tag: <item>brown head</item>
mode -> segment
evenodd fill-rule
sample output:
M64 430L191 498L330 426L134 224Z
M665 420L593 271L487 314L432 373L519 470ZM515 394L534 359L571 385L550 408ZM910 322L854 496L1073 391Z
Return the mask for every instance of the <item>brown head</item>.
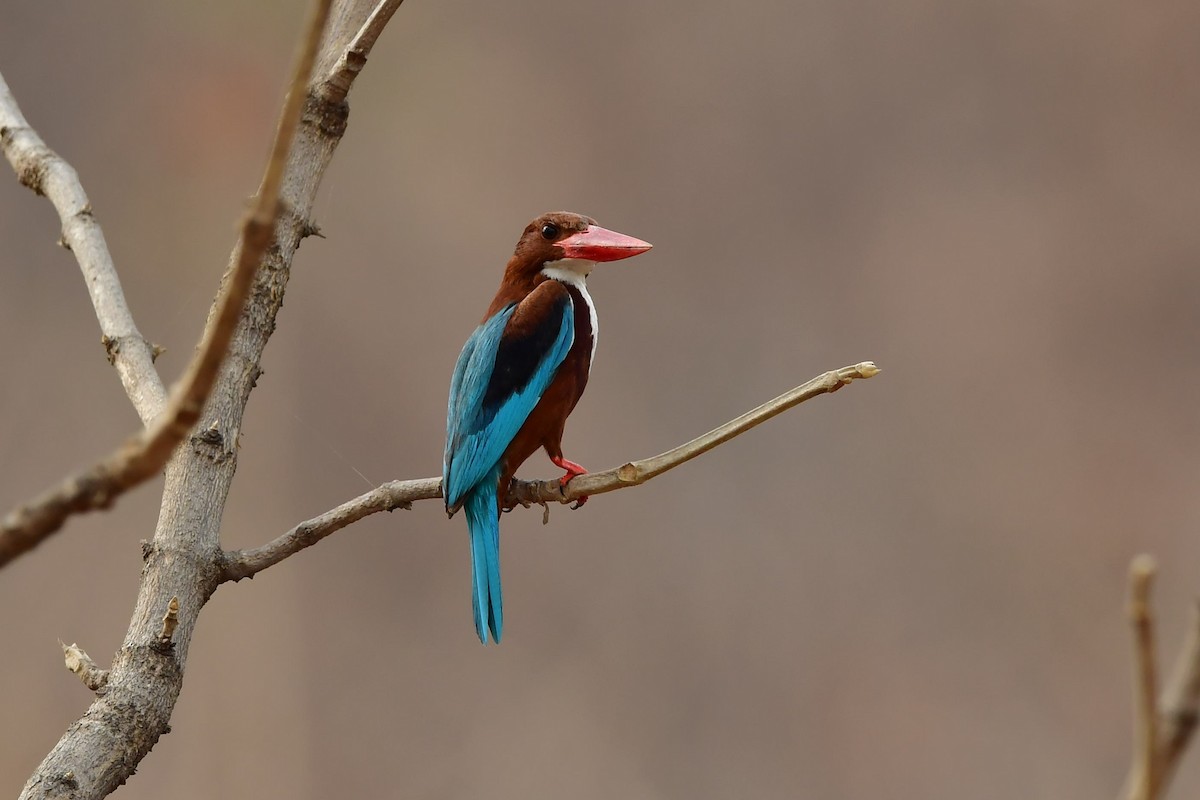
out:
M561 266L585 277L595 263L613 261L631 257L647 251L652 247L647 242L598 226L594 219L576 213L559 211L546 213L531 221L524 231L507 266L504 283L514 287L531 286L543 280L542 271L548 267Z

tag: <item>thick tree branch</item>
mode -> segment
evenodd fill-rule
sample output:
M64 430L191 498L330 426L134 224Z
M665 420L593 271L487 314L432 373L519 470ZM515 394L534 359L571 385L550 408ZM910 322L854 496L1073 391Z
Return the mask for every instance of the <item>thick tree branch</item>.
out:
M199 613L220 581L220 520L237 465L237 436L249 396L260 373L257 367L272 332L290 273L291 261L302 238L313 232L309 217L318 186L344 131L348 112L345 102L330 103L322 86L310 85L299 67L290 94L305 101L296 141L288 157L279 197L289 212L279 217L230 344L230 355L220 364L217 381L205 408L215 423L193 434L190 446L177 448L167 464L162 506L154 538L143 547L145 562L137 600L127 634L114 659L105 691L67 731L29 778L21 800L55 797L98 800L125 781L166 730L180 691L190 643ZM331 32L324 37L319 63L336 63L350 38ZM366 17L374 6L357 0L338 0L337 18ZM318 39L330 1L318 2L307 29L309 46ZM168 617L172 628L170 641L161 640ZM223 299L219 299L209 319L220 318ZM240 263L245 244L231 256L231 264ZM170 599L177 598L178 611L170 612Z
M702 454L801 403L819 395L833 392L856 379L870 378L880 371L871 361L825 373L705 434L657 456L630 462L619 467L575 477L565 488L556 481L525 482L515 481L509 492L508 503L528 505L533 503L570 502L581 497L599 494L639 485ZM441 498L441 478L428 478L388 483L298 525L261 547L224 553L221 581L234 581L249 577L314 544L329 535L371 514L409 507L413 501Z
M116 369L126 392L143 422L147 423L159 414L166 401L166 390L153 365L157 353L137 329L128 306L103 233L76 172L71 165L50 149L25 119L2 75L0 75L0 145L22 184L50 200L58 213L62 226L62 244L74 254L84 277L98 319L107 356Z
M0 525L0 568L60 529L70 515L109 507L118 496L157 474L199 419L246 303L257 270L272 239L280 210L279 194L288 155L307 100L306 91L319 46L320 28L301 51L296 70L297 81L286 99L268 164L253 207L243 223L233 268L224 277L221 294L209 319L198 349L179 383L173 388L166 408L142 430L103 460L11 512Z

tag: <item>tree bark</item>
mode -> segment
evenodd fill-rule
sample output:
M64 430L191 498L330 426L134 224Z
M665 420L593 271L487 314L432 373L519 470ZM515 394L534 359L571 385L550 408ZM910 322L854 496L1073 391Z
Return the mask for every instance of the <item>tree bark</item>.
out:
M304 111L287 163L280 198L287 212L279 216L271 243L257 271L251 292L199 424L168 462L162 503L154 538L143 546L144 562L141 584L129 629L110 669L107 682L83 717L71 725L26 783L20 798L102 798L122 784L165 732L181 688L191 638L199 613L221 580L220 528L222 513L237 465L237 442L247 401L259 375L261 355L274 329L299 242L314 230L309 217L320 181L345 130L348 116L346 96L357 70L349 75L335 68L347 51L358 49L360 70L370 46L360 46L363 24L377 8L377 3L343 0L335 6L317 61L318 80L309 85ZM161 639L164 617L172 597L178 600L177 623L171 639ZM239 247L230 258L230 271L241 256ZM382 3L394 10L399 2Z

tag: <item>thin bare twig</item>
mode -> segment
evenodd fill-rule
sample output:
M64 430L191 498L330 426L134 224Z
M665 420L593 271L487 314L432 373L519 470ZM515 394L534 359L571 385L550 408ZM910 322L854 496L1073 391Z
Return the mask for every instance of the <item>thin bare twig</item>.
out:
M627 463L619 467L575 477L565 488L556 481L514 481L508 496L508 503L522 505L571 502L585 496L595 495L639 485L702 454L801 403L819 395L833 392L854 380L870 378L880 371L872 362L863 362L823 374L704 435L657 456ZM225 552L222 580L228 581L251 577L358 520L375 513L410 507L412 502L442 497L440 477L390 482L296 526L262 547Z
M98 666L94 660L81 648L76 644L67 645L60 641L63 650L65 665L68 670L77 675L87 688L95 692L101 692L107 684L109 677L109 671Z
M1190 624L1166 687L1162 691L1159 702L1156 751L1159 794L1164 793L1180 762L1182 755L1195 733L1200 716L1200 603L1193 603ZM1137 800L1142 796L1142 770L1135 764L1128 774L1120 796L1126 800Z
M90 202L73 167L47 146L23 115L2 75L0 75L0 145L22 184L50 200L58 213L62 226L62 243L74 254L85 280L100 327L109 360L115 367L126 392L143 422L147 423L160 413L166 402L166 390L153 364L156 352L137 329L128 306L102 230L96 219Z
M96 464L11 512L0 525L0 567L27 551L58 530L70 515L109 507L119 495L157 474L198 421L245 305L260 261L271 241L280 212L279 193L285 165L307 98L307 89L329 6L328 1L320 4L324 11L315 35L306 39L296 66L293 81L282 112L268 164L252 210L243 222L235 265L225 277L221 293L196 352L181 380L173 387L167 406L147 427Z
M1157 675L1153 618L1150 603L1150 592L1156 569L1155 561L1149 555L1140 555L1133 560L1130 567L1129 616L1134 635L1134 658L1135 662L1134 689L1135 723L1134 751L1135 797L1139 800L1157 800L1159 785L1159 776L1157 752L1158 735L1157 688Z
M404 0L382 0L374 8L335 63L329 70L320 83L328 99L338 103L345 99L354 80L365 65L369 54L382 31Z
M1157 757L1160 775L1159 788L1164 791L1179 762L1180 757L1189 743L1200 719L1200 604L1193 603L1190 623L1184 644L1178 656L1170 678L1161 698Z
M410 507L412 501L441 498L441 478L427 478L403 481L392 481L309 520L302 522L270 542L260 547L226 552L223 559L222 581L234 581L250 577L323 539L329 535L355 522L378 512Z

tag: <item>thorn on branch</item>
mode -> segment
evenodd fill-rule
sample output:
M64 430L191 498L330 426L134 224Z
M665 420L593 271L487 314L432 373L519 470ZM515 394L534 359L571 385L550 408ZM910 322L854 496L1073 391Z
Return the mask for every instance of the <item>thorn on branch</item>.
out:
M60 641L64 655L65 665L68 670L77 675L84 684L91 690L98 693L103 693L109 678L109 671L99 667L93 659L81 648L76 644L67 645Z
M162 628L158 638L160 642L166 644L170 643L178 624L179 601L177 596L173 596L168 604L167 610L163 618Z

